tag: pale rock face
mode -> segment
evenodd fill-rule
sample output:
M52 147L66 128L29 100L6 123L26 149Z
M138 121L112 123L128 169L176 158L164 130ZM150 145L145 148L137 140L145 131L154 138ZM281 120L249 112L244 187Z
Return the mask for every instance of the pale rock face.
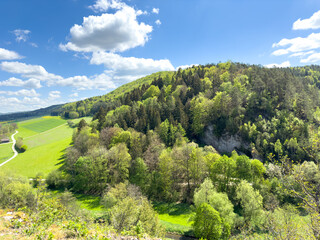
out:
M236 135L224 135L219 138L213 134L213 126L209 125L206 129L203 136L202 141L207 145L211 145L221 153L227 152L231 153L234 150L238 150L242 149L251 150L250 145L242 140L240 136Z

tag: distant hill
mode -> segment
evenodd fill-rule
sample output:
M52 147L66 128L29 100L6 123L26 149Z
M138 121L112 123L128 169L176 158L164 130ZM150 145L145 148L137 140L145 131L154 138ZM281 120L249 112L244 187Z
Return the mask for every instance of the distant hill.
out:
M31 111L21 112L11 113L5 114L1 114L0 112L0 121L7 121L20 119L34 117L38 117L48 115L58 115L60 114L60 110L63 105L64 104L59 104L61 105L56 105L50 106L46 108L43 108Z

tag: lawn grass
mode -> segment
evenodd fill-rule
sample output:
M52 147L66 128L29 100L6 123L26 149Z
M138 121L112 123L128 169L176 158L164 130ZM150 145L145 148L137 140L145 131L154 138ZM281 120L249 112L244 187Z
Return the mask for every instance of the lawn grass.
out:
M12 143L8 143L10 144L1 144L0 147L0 164L5 161L12 157L14 154L14 152L12 150Z
M189 219L193 216L193 212L191 206L187 204L181 203L154 203L153 205L154 209L158 212L160 221L165 227L167 232L177 233L179 234L192 236L193 235L192 230L192 221Z

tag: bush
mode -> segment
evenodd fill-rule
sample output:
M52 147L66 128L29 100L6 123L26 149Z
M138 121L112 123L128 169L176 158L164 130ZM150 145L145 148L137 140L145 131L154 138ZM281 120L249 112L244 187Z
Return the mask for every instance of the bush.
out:
M35 205L36 199L36 195L34 190L26 178L19 177L8 174L0 173L0 207L5 208L13 208L17 209L23 207L27 207L31 208Z
M28 147L27 148L27 144L26 146L25 144L21 146L20 151L21 153L22 151L22 153L26 151Z
M55 171L50 172L47 177L46 179L46 183L50 189L64 189L66 186L67 181L67 177L62 172L58 170L53 170Z

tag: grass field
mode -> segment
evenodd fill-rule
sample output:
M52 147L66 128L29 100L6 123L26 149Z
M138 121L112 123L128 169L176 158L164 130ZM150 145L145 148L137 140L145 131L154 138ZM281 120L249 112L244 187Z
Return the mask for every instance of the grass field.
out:
M14 154L12 150L12 143L8 144L4 144L0 145L0 164L5 161L12 157Z
M190 206L191 205L181 203L177 204L178 203L154 203L153 205L155 210L158 212L160 221L166 228L167 232L178 233L184 235L186 235L193 236L192 227L192 222L190 218L193 216L193 212Z
M61 165L63 155L66 148L70 145L72 137L73 129L68 126L67 121L57 117L42 117L19 122L18 123L18 130L19 132L16 136L16 140L19 136L23 138L23 142L28 146L28 150L25 152L20 154L15 158L0 168L0 171L8 171L31 178L35 177L39 173L43 173L44 177L53 170L59 168ZM86 122L90 122L90 118L86 118ZM3 149L3 153L7 150ZM11 157L9 157L3 160L6 160ZM77 118L75 122L79 121ZM8 143L7 145L11 147Z
M16 137L20 137L25 138L44 132L59 126L63 124L66 124L67 121L62 119L59 117L51 117L47 116L49 117L44 117L26 120L21 122L18 122L18 130L19 132Z

